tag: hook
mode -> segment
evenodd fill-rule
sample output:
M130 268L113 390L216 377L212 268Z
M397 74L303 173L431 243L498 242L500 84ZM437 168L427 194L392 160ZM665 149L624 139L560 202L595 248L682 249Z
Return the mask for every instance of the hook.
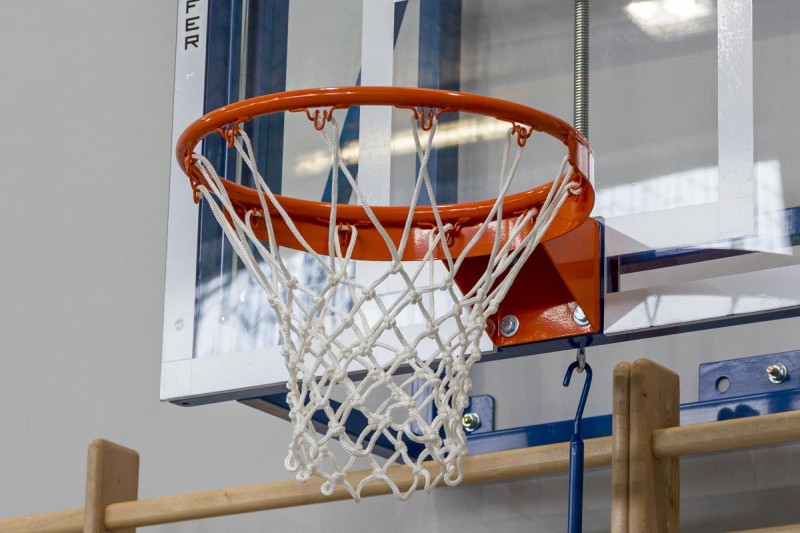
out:
M579 372L585 371L585 380L575 417L574 433L570 441L569 482L568 527L568 533L580 533L582 528L583 492L584 445L581 433L581 424L584 409L591 383L592 373L590 365L585 362L585 351L582 346L578 352L577 358L569 365L563 381L563 386L567 387L575 370Z
M584 369L586 373L585 380L575 417L575 434L580 434L581 423L585 405L591 384L592 376L592 370L589 364L585 362L585 352L584 357L572 362L569 366L563 381L563 386L568 387L570 383L572 375L575 370L581 373ZM582 348L580 351L583 352Z

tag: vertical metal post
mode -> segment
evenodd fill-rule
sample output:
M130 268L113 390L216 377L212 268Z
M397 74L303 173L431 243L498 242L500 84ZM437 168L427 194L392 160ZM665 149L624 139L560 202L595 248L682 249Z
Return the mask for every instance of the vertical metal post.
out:
M589 100L589 0L575 0L574 7L574 126L588 139L589 125L588 108Z

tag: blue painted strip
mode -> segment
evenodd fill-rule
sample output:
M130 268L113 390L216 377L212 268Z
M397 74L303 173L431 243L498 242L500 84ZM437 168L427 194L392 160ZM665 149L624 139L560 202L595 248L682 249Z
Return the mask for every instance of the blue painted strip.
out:
M462 0L423 0L420 4L420 23L418 54L418 87L460 91ZM458 201L458 145L432 150L428 162L427 168L438 204L450 204ZM440 118L440 126L457 120L457 115L453 113L443 113ZM420 205L430 204L427 190L423 187L419 201ZM421 165L417 160L417 176Z
M240 99L240 94L248 97L285 90L288 34L288 0L248 0L247 40L242 51L242 38L243 2L236 0L209 0L205 92L204 109L206 113ZM195 325L203 308L217 308L224 317L235 303L228 301L231 297L229 286L232 265L238 260L206 202L201 202L199 207L195 319ZM282 177L284 121L283 113L251 120L244 126L251 137L260 171L273 191L280 194ZM228 178L235 176L237 159L235 150L228 148L221 136L211 135L203 141L203 154ZM244 87L240 86L243 53L245 58L247 76ZM253 186L252 179L247 172L242 175L243 184ZM195 337L195 351L205 347L198 347ZM195 327L196 336L201 328Z
M347 111L344 123L341 127L339 145L342 148L359 138L360 118L360 107L350 107ZM336 168L338 183L338 195L340 203L349 203L349 199L352 194L352 187L341 170ZM407 5L407 0L395 2L394 25L394 45L396 45ZM333 168L328 174L324 191L321 200L323 202L331 202ZM358 161L346 166L352 176L357 180L358 170ZM361 72L359 71L355 83L356 87L361 85Z
M245 82L245 98L286 91L289 6L289 0L251 0L249 6L247 55L247 78ZM284 127L285 114L277 113L245 122L244 126L253 143L258 169L273 192L280 194L282 186ZM243 178L243 184L253 186L251 177L248 172Z
M231 0L209 0L207 30L207 47L204 113L219 108L238 98L239 91L240 43L239 37L242 17L242 3ZM197 324L201 310L209 305L208 300L214 300L213 306L224 312L227 308L228 292L226 283L230 276L231 268L235 256L209 206L202 202L199 207L195 310L195 337L194 341L195 351L205 349L197 346L200 329ZM203 141L202 150L211 163L225 175L230 177L235 170L235 159L221 137L213 134Z

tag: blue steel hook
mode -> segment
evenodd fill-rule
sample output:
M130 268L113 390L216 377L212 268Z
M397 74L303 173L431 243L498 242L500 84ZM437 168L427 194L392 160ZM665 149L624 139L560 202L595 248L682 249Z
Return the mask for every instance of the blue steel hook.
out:
M576 369L580 372L585 369L586 376L575 417L574 432L570 442L569 485L568 526L568 533L580 533L582 529L584 450L584 444L581 435L581 422L592 379L592 369L579 354L579 359L570 364L563 381L563 386L568 387L573 373Z

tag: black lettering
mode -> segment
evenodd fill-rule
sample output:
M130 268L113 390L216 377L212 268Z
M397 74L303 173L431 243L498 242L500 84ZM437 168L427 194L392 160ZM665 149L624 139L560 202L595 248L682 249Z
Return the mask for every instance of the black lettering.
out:
M199 48L200 36L196 34L192 35L185 36L184 50L188 50L190 47Z
M185 30L187 33L192 31L196 31L200 29L199 25L196 21L200 18L198 15L193 17L188 17L185 22Z
M186 0L186 8L185 13L188 14L190 10L191 9L195 7L195 5L200 1L198 0Z

